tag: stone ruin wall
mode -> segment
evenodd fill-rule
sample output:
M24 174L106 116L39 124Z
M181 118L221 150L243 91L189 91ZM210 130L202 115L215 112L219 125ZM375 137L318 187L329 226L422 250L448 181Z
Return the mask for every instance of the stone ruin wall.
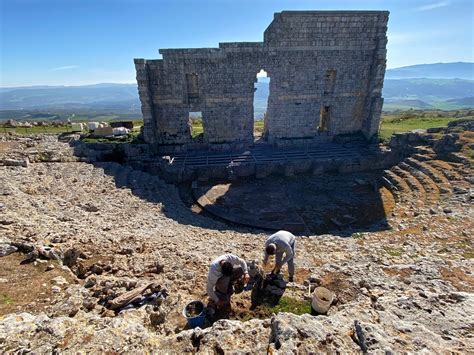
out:
M360 131L369 139L378 132L383 101L381 95L386 63L386 55L388 11L284 11L274 15L274 19L265 31L263 42L220 43L218 48L178 49L160 49L163 59L153 60L135 59L138 86L144 121L144 138L147 143L163 145L189 146L193 142L190 133L189 112L201 112L204 126L203 145L243 146L253 144L253 105L255 76L261 69L265 70L270 78L269 96L265 126L265 138L272 144L328 141L334 135ZM319 128L321 111L327 108L327 127Z

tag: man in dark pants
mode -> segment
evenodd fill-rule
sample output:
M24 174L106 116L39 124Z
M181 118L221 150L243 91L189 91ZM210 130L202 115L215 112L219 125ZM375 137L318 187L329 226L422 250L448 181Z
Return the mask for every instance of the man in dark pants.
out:
M243 278L244 274L243 268L239 266L232 269L232 275L228 276L224 276L220 277L216 283L215 288L215 293L219 299L218 305L222 305L229 304L231 296L234 292L238 292L243 290L244 284Z

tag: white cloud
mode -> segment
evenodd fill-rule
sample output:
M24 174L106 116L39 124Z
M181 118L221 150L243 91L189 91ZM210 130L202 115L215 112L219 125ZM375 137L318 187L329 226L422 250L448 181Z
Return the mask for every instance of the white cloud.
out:
M257 78L267 77L267 72L262 69L261 68L260 72L257 73Z
M51 71L59 71L73 69L80 67L76 65L70 65L68 66L64 66L56 67L49 70Z
M418 7L417 6L414 10L418 12L425 11L433 10L434 9L444 7L449 5L449 2L445 1L443 1L439 2L433 3Z

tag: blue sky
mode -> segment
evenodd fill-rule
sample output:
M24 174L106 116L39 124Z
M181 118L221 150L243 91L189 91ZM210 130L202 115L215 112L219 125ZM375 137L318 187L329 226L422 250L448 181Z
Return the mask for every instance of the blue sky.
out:
M388 68L424 63L463 61L474 61L473 24L473 0L345 0L113 0L0 0L0 86L49 85L78 85L103 82L135 82L133 58L158 58L158 48L201 47L216 47L218 42L233 41L263 41L263 32L271 21L274 13L283 10L390 10L388 57Z

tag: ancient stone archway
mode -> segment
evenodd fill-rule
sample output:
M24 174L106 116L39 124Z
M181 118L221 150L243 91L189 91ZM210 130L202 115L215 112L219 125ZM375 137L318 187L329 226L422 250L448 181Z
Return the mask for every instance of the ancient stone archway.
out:
M193 143L189 134L188 113L192 111L202 112L206 127L202 144L217 150L253 145L253 113L255 72L263 68L271 75L270 96L268 100L265 135L268 142L277 145L290 145L313 144L331 141L335 135L362 132L368 140L377 134L383 101L381 94L386 62L387 27L388 11L284 11L275 15L272 22L265 31L263 42L246 42L220 43L218 48L176 49L160 49L163 59L154 60L134 59L144 120L144 138L148 143L166 146L173 146L180 150L189 143ZM330 107L326 130L322 135L318 128L321 107Z

